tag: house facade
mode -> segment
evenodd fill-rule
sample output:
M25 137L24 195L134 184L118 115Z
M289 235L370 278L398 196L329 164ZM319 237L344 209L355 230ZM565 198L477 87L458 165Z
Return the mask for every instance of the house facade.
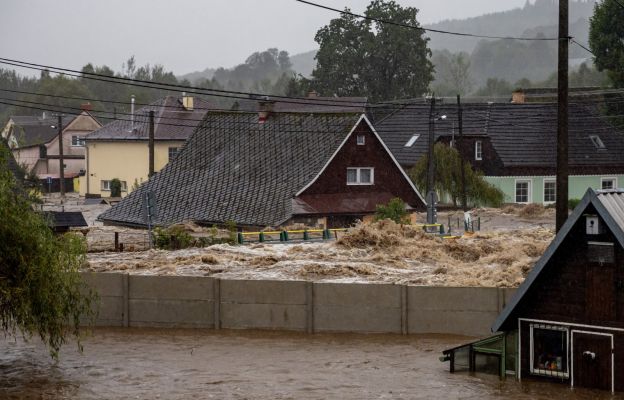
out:
M516 345L516 364L514 368L518 379L539 379L561 383L574 387L583 387L613 391L624 391L624 295L622 290L624 279L624 190L595 191L589 189L579 204L493 325L492 331L514 336Z
M123 197L148 179L149 167L149 112L154 111L154 171L158 172L170 161L175 158L176 154L209 110L210 104L203 99L186 96L168 96L138 110L134 115L125 115L121 118L109 123L85 137L86 149L86 172L80 183L80 195L110 197L110 181L116 178L121 181Z
M547 205L555 202L556 194L556 104L477 104L463 105L463 138L459 140L459 120L456 105L442 105L437 108L436 115L447 117L435 122L436 141L456 147L464 159L472 165L473 169L482 171L486 180L501 190L505 196L504 202L521 204L536 203ZM624 181L624 133L620 132L603 117L597 108L576 102L570 105L569 130L569 199L580 199L588 188L603 190L618 188ZM376 128L404 168L411 168L427 151L427 140L429 132L429 105L412 105L387 116L376 123Z
M60 143L58 133L58 118L45 114L41 116L12 116L3 130L2 135L7 141L18 164L24 166L27 171L35 173L41 180L46 181L50 178L55 181L57 187L60 174L60 154L59 149ZM62 139L65 178L68 179L77 176L85 171L85 143L84 138L89 134L102 126L88 111L84 111L74 116L65 116L61 119L63 124Z
M232 220L240 227L274 227L297 223L327 227L344 226L373 214L377 205L386 203L396 196L405 201L409 210L424 210L424 201L403 170L377 134L365 115L351 112L340 113L332 112L274 112L265 106L258 112L210 112L175 159L151 180L99 217L104 223L139 226L146 226L142 211L145 193L151 192L155 195L158 211L155 223L163 226L190 220L203 225L222 224Z

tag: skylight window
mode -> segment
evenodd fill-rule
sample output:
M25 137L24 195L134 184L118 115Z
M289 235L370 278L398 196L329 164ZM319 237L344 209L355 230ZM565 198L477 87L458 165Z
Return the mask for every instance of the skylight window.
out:
M597 135L593 135L589 136L590 139L596 148L596 149L601 150L606 149L606 147L599 136Z
M409 147L413 146L413 145L420 136L421 135L416 134L411 137L405 145L404 147Z

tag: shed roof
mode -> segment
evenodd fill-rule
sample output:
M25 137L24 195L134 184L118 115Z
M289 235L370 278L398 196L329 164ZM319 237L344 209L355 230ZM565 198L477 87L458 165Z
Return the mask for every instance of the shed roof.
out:
M149 132L149 112L154 110L154 140L187 140L203 118L212 107L210 103L201 98L195 97L193 110L187 110L182 103L182 97L167 96L135 111L134 124L129 115L124 115L123 119L116 120L87 135L85 140L148 140Z
M292 217L292 197L316 176L360 119L360 114L339 114L281 113L272 115L265 123L259 125L257 113L230 112L213 112L206 115L205 119L180 151L174 160L147 182L131 193L119 203L101 215L98 219L112 223L131 225L145 225L142 215L142 200L146 191L154 191L157 200L158 216L155 222L162 225L192 220L202 223L221 223L231 220L240 225L257 226L279 225Z
M509 303L497 318L492 327L493 332L500 330L506 323L531 286L535 282L575 224L583 215L590 204L593 205L597 212L604 221L622 247L624 247L624 189L597 191L589 188L579 204L574 210L525 280L517 290Z
M51 211L47 211L43 213L50 218L50 223L53 228L58 228L81 227L88 226L83 216L82 212L69 212Z

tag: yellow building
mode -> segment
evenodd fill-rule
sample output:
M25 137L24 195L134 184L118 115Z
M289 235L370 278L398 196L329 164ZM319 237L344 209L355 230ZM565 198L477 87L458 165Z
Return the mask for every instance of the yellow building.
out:
M210 105L204 100L187 96L180 97L168 96L129 115L123 115L118 119L89 134L86 138L86 173L80 183L80 195L99 195L103 197L110 197L110 181L116 178L122 182L122 196L126 195L136 187L148 179L149 165L149 112L154 111L154 171L158 172L173 158L204 117Z

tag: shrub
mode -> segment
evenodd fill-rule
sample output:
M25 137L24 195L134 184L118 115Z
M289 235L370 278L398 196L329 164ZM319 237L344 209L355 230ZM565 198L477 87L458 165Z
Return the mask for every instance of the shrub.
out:
M115 178L110 181L110 187L111 197L121 197L121 181L117 178Z
M568 200L568 208L571 210L575 209L578 204L579 204L581 200L577 198L573 198Z
M186 248L193 246L195 242L194 238L185 230L183 226L177 225L166 228L162 228L158 227L154 229L154 244L157 248L170 250L174 250Z
M380 204L376 206L375 220L377 221L385 219L389 219L393 221L398 224L409 224L409 214L405 208L405 203L399 198L394 198L389 201L387 205Z

